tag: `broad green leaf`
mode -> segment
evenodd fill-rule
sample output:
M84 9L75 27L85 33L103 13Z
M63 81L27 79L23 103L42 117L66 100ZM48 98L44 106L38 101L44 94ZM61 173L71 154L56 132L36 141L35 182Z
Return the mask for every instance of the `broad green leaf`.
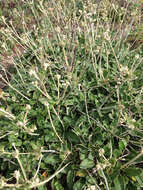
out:
M91 168L95 165L93 160L87 159L85 159L81 162L80 167L80 168L84 169Z
M60 162L60 159L57 155L53 154L49 154L51 155L46 155L48 156L44 159L45 163L49 164L54 165Z
M123 176L119 176L115 178L114 181L114 190L126 190L126 186L128 182L127 180L126 182L126 178Z
M116 190L122 190L120 182L117 176L114 181L115 189Z
M75 184L74 183L73 190L82 190L83 187L85 183L84 179L82 179L78 180Z
M55 186L55 190L64 190L63 186L57 181L56 181L54 185Z
M68 171L67 178L67 183L69 190L73 188L73 186L75 174L73 170L69 170L71 171Z
M143 173L142 171L141 175L135 177L140 187L143 187Z
M126 140L124 138L123 140L119 142L119 147L122 152L125 148L126 148L127 144Z
M38 190L46 190L47 189L45 185L43 186L38 187Z
M125 169L124 170L124 171L127 175L131 177L134 176L139 176L141 174L142 170L140 168L136 168L130 167Z
M15 143L16 146L20 147L22 145L22 141L18 139L17 140Z
M119 157L121 155L121 151L117 149L114 149L113 154L115 157Z
M66 134L67 138L68 139L72 142L79 143L79 138L74 132L70 131L69 130Z

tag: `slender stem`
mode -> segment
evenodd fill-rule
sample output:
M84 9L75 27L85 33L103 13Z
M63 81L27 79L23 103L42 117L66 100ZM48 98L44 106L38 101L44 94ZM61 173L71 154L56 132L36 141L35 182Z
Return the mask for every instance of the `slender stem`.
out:
M57 112L54 107L53 105L52 107L54 112L58 118L63 127L64 130L64 125L61 119L60 118L59 114Z
M30 189L41 186L45 184L51 180L62 171L71 163L69 163L67 164L59 170L52 175L47 179L39 183L32 184L30 185Z
M15 146L15 144L13 144L13 146L15 150L15 157L17 160L19 164L23 174L24 178L26 182L28 181L26 175L25 171L21 162L19 158L19 152Z
M109 190L109 188L108 184L107 179L102 169L101 168L101 172L105 181L106 186L107 190Z
M122 166L122 169L128 166L132 165L133 162L143 155L143 150L141 150L141 152L136 156L128 162Z
M64 143L60 136L58 134L52 120L49 108L49 106L47 106L49 116L51 124L52 127L57 137L58 137L62 144Z
M17 154L16 158L19 164L23 174L24 178L26 182L28 181L26 175L25 171L20 160L18 155Z
M43 155L41 155L38 165L37 171L36 172L33 178L34 180L38 174L40 167L41 161L43 157Z
M86 170L88 174L92 179L94 182L94 183L98 190L102 190L101 189L97 184L95 179L88 170Z
M12 131L10 132L9 132L0 137L0 139L1 139L10 134L14 132Z
M2 112L8 116L9 117L13 119L14 121L15 117L16 116L14 116L8 112L3 109L0 108L0 112Z
M8 86L14 90L23 97L28 100L31 100L28 98L16 89L8 82L4 79L2 75L0 75L0 79L1 77L2 79Z

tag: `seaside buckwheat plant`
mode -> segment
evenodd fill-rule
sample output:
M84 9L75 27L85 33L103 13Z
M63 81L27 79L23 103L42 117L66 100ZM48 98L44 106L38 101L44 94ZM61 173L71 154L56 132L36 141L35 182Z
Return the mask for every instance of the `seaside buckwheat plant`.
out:
M142 17L141 2L114 0L103 0L99 1L89 0L58 0L50 1L42 0L28 1L18 0L8 1L0 0L0 7L0 129L0 189L27 190L31 189L36 190L136 190L143 189L143 172L142 168L143 152L143 62L143 51L141 25Z

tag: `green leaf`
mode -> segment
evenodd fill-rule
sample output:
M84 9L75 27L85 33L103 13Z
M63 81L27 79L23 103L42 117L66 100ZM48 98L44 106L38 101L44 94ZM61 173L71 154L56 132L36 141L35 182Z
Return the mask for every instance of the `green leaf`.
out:
M114 149L113 154L115 157L119 157L121 155L121 151L117 149Z
M87 159L85 159L81 162L80 167L80 168L84 169L91 168L95 165L93 160Z
M124 138L123 140L119 142L119 147L122 152L125 148L126 148L127 144L126 140Z
M124 172L130 177L135 176L139 176L142 172L143 171L139 168L136 168L131 167L124 169Z
M55 186L55 190L64 190L63 186L57 181L56 181L54 185Z
M15 143L16 146L20 147L22 145L22 141L18 139L17 140Z
M47 189L45 185L43 186L38 187L38 190L46 190Z
M115 178L114 182L115 188L115 190L122 190L120 182L118 178L119 177Z
M143 187L143 172L138 176L136 176L136 179L138 183L140 186L141 187Z
M49 164L54 165L60 162L60 159L57 155L51 154L47 156L44 161L45 161L45 163Z
M115 184L114 189L115 190L126 190L127 181L126 181L124 176L119 176L115 178L114 181L114 186Z
M67 178L67 183L69 190L73 188L73 186L75 174L73 170L69 170L71 171L68 171Z
M31 145L31 147L35 150L39 149L38 148L37 144L33 141L32 141L30 145Z
M66 137L72 142L79 143L79 138L74 132L70 131L69 131L66 133Z
M74 184L73 189L74 190L82 190L83 185L84 187L85 182L83 178L79 180Z

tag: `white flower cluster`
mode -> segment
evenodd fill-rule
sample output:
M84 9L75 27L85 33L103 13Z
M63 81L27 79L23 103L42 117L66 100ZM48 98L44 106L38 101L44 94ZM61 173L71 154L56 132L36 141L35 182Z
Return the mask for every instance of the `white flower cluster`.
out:
M123 115L122 116L120 119L120 123L124 126L128 127L129 129L134 130L135 128L135 124L136 120L135 119L130 117L131 116L126 115L128 114L126 113Z
M125 76L125 75L129 74L129 70L128 66L126 66L120 65L120 71L121 75Z
M36 66L35 68L31 68L29 72L30 77L31 76L33 76L38 80L40 80L40 78L39 78L37 73L38 69Z
M97 189L95 185L92 185L90 186L85 190L96 190Z

